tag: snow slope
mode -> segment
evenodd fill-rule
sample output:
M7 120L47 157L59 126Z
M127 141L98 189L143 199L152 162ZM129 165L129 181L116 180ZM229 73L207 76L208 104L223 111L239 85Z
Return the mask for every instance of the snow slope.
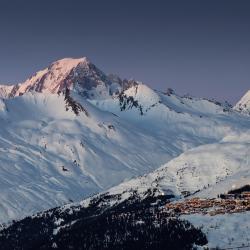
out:
M229 214L231 215L225 214L214 216L196 214L194 215L183 216L181 217L191 222L195 226L201 228L203 232L207 235L209 249L250 249L250 239L249 234L250 224L249 215L250 217L250 212L244 212L246 213Z
M121 184L120 187L135 187L135 189L144 190L155 187L164 193L169 192L180 197L184 194L189 193L196 193L195 195L199 197L211 198L215 197L219 194L228 192L232 187L236 188L250 183L250 129L244 133L240 134L234 134L226 137L219 142L200 146L185 152L172 160L162 167L151 173L142 177L130 181L130 182Z
M162 175L160 185L162 191L169 191L179 195L183 190L192 192L211 182L216 183L216 177L225 178L225 163L210 179L206 178L218 164L213 163L207 171L203 161L199 160L193 165L192 157L200 159L200 154L211 160L206 150L216 152L219 162L225 153L234 160L234 155L230 156L231 150L240 150L240 157L245 157L249 145L247 141L239 142L226 142L221 139L229 135L239 134L246 135L250 126L250 118L220 104L200 98L181 97L173 93L164 94L153 90L141 83L131 80L120 80L114 77L108 77L87 59L64 59L54 63L46 69L39 72L22 84L2 89L5 99L0 101L0 201L0 222L4 222L73 201L78 201L98 192L106 190L125 181L122 185L115 188L114 192L124 191L128 188L135 187L143 190L155 185L157 176ZM191 170L194 166L193 176L202 175L189 182L183 177L183 181L174 172L182 169L187 161ZM127 182L131 178L152 172L166 162L166 166L144 177ZM70 89L70 94L66 97L66 88ZM232 175L237 171L233 168L230 173ZM221 155L216 148L222 148ZM186 153L181 153L194 148ZM237 158L234 162L238 164Z
M137 128L118 119L111 113L101 112L86 101L81 101L89 114L87 117L83 111L78 117L70 110L66 112L64 97L55 95L34 94L30 93L13 99L5 100L5 104L9 112L3 111L0 115L1 128L0 137L0 160L1 166L0 171L1 201L1 220L8 218L14 219L18 215L31 213L62 204L71 200L77 200L119 183L126 179L151 170L156 166L157 161L164 162L171 158L175 153L174 148L168 152L160 147L153 155L148 154L154 146L157 139L148 133L143 133ZM141 143L145 144L144 148L140 150ZM161 143L167 144L166 140Z

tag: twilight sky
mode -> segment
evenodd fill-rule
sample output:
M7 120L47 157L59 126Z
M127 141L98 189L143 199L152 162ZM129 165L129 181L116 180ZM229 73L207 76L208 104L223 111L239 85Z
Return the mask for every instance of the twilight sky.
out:
M0 83L15 83L23 81L36 71L46 67L55 60L66 57L80 57L87 56L95 64L106 73L118 73L121 77L132 78L145 82L155 89L163 90L171 86L179 94L189 93L195 96L214 98L220 100L228 100L234 104L250 87L250 0L182 0L128 0L124 1L114 0L0 0Z

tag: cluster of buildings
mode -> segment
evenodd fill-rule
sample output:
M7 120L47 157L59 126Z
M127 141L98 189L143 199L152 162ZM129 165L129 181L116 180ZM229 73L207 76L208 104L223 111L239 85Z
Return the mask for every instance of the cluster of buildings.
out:
M219 214L232 213L238 213L248 211L250 211L250 192L243 192L240 197L236 197L231 195L226 195L225 198L219 198L207 199L195 198L187 199L183 201L179 202L175 202L166 204L166 209L169 214L179 215L186 214L193 214L197 213L204 214L208 214L212 216Z

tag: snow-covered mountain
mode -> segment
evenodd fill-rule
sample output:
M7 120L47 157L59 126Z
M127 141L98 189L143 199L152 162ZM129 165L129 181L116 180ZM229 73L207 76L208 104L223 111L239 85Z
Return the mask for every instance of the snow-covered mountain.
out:
M28 238L35 245L43 230L44 244L55 248L63 239L68 242L70 234L76 230L84 230L85 220L97 214L95 224L102 220L102 211L109 218L109 209L116 219L126 217L131 227L157 217L160 221L152 220L155 225L160 224L167 228L169 222L164 219L161 208L167 201L181 201L188 197L214 198L231 190L250 183L250 140L249 91L234 107L211 100L187 96L181 97L169 88L165 93L157 91L138 81L122 79L115 75L106 75L86 58L76 59L66 58L53 63L47 68L38 72L24 82L16 85L0 85L0 224L25 217L44 210L52 209L15 223L0 235L0 240L10 249L19 249L21 240L24 245ZM237 236L237 246L249 243L248 235L244 233L250 225L247 219L249 212L232 215L229 219L226 214L211 218L206 215L185 215L184 219L202 228L208 239L208 247L227 246L231 241L231 237ZM197 243L202 235L200 229L194 229L188 224L176 220L175 225L186 225L188 240L195 230L197 238L192 240ZM240 220L243 230L231 230L230 235L225 237L225 227L232 229L239 225ZM34 222L38 230L32 235ZM20 230L28 237L23 240ZM145 206L149 209L144 217ZM138 216L138 221L134 222L134 216ZM74 237L83 237L74 233ZM152 207L157 215L152 214ZM137 213L133 211L135 205ZM88 234L92 232L89 227ZM11 236L11 241L6 241Z
M53 63L47 68L36 73L24 82L16 85L8 86L2 86L0 89L0 96L5 97L11 97L20 96L27 92L34 91L42 93L57 93L62 90L66 88L78 90L78 92L91 98L104 97L108 96L110 92L117 90L118 84L112 84L112 83L105 74L101 71L85 57L84 58L76 59L68 58L57 61Z
M240 100L235 106L235 109L247 114L250 114L250 89Z
M231 134L247 134L250 126L250 120L248 116L242 115L229 107L216 102L200 98L180 97L171 90L164 93L153 90L144 84L133 80L122 80L114 75L107 76L87 59L82 59L65 59L57 61L47 68L37 73L23 83L11 86L0 86L1 97L0 104L0 185L1 189L0 222L4 222L67 203L71 201L78 201L96 193L110 188L134 177L152 172L164 164L171 164L183 153L205 144L221 145L224 138ZM205 180L195 182L189 187L183 186L177 176L173 176L177 182L163 185L179 195L184 188L192 192L204 184ZM195 175L199 174L199 168L201 164L196 166ZM148 177L153 180L155 172ZM224 172L223 168L218 170L219 173ZM243 148L242 155L246 153ZM146 185L151 185L149 180ZM178 169L184 167L180 165Z

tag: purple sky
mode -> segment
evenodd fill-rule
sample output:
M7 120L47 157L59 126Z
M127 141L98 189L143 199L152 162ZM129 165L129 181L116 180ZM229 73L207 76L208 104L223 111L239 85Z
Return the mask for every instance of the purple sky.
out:
M128 0L124 1L112 0L71 0L24 0L0 0L0 83L15 83L23 81L36 71L47 66L53 61L65 57L89 57L93 63L106 73L118 73L121 77L132 78L145 82L155 89L163 90L170 86L180 94L190 93L195 96L214 98L222 101L227 99L234 104L250 87L250 1L246 0L196 0L171 1L163 0Z

